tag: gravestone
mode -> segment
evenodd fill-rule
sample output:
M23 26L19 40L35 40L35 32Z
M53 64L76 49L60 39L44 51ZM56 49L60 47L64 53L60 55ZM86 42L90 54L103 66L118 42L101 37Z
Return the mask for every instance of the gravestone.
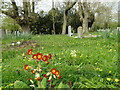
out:
M83 36L82 35L82 31L83 31L81 26L79 26L77 30L78 34L78 38L81 38L81 40Z
M68 29L68 36L71 37L71 26L69 24Z
M6 36L8 34L8 30L6 28Z
M117 30L120 31L120 27L117 27Z
M16 30L15 33L15 37L16 39L17 32Z
M19 33L20 34L18 30L17 32L17 36L19 37Z

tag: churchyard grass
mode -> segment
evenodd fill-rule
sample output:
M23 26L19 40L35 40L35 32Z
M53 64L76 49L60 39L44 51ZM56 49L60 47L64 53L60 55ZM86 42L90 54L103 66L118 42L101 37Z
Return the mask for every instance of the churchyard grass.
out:
M79 39L79 38L68 37L67 35L34 35L21 37L16 39L12 36L7 37L2 40L3 47L2 54L2 88L14 88L14 82L17 80L22 81L29 85L31 84L28 80L29 77L34 77L32 73L26 72L24 69L24 63L26 63L34 65L36 64L33 60L29 60L25 58L28 50L32 48L36 53L39 52L46 54L52 53L52 57L50 65L48 68L55 68L59 70L62 77L60 80L54 80L52 84L57 86L62 80L63 84L68 84L69 86L68 82L72 82L71 83L74 89L75 88L120 88L120 73L118 70L118 39L116 34L111 34L112 37L103 37L105 36L99 37L95 37ZM13 42L24 41L22 40L30 41L28 40L36 41L36 44L40 45L39 46L33 47L29 45L25 47L15 47L14 45L10 46L12 41ZM96 35L102 34L104 32L91 32L91 34ZM41 76L42 79L45 76ZM9 44L9 47L6 46Z

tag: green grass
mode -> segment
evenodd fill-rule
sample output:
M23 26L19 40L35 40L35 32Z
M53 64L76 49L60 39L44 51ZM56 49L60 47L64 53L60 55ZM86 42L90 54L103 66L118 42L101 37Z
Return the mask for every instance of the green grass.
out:
M35 35L28 37L28 36L15 39L15 38L11 36L4 38L3 37L2 43L5 44L10 44L11 42L24 40L34 40L41 46L39 47L33 48L34 53L41 52L39 53L47 54L51 53L52 55L52 59L48 61L51 63L47 66L47 67L46 71L50 71L53 67L60 71L60 75L63 77L60 80L56 79L57 80L53 80L53 85L54 84L58 85L61 81L65 84L68 84L68 81L71 81L72 85L76 88L108 88L106 87L115 88L120 88L120 81L119 82L115 82L115 78L120 80L120 73L118 71L118 43L117 41L118 39L116 35L113 36L108 38L107 37L87 38L81 39L69 37L66 35ZM4 47L3 46L4 50L2 53L2 82L3 88L8 87L9 84L13 83L17 80L23 81L29 85L31 84L28 80L30 77L34 79L34 75L29 72L24 70L24 65L26 64L35 66L36 64L34 60L28 61L28 58L24 59L22 55L24 52L26 57L31 57L27 55L28 48L29 49L31 49L31 46L30 46L26 48L17 48L19 49L14 48L8 49ZM70 54L72 50L76 50L76 57L72 57ZM92 34L102 34L102 32L92 32ZM108 81L107 78L111 78L111 81ZM53 65L57 63L59 64L57 65ZM44 49L41 48L44 47ZM61 58L61 60L58 59ZM99 68L98 69L98 70L95 69ZM111 71L111 73L108 72Z

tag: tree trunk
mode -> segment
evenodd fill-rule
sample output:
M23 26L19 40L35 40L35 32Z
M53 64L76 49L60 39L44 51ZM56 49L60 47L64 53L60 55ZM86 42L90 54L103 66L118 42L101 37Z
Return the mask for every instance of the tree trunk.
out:
M22 25L21 27L24 35L26 35L30 34L30 30L29 25Z
M55 10L54 5L54 1L52 0L52 10L53 22L53 33L55 36Z
M67 16L64 10L64 19L62 31L62 34L66 34L66 30L67 20Z
M87 32L88 32L88 22L87 18L84 18L83 21L83 25L82 23L83 27L83 34Z
M88 6L87 2L85 2L83 3L84 9L84 13L83 26L83 33L89 32L88 31L88 9L87 4Z

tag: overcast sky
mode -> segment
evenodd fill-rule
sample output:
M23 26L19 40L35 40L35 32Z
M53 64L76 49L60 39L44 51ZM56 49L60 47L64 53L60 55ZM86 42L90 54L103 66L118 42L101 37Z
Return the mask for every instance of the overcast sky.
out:
M52 0L35 0L37 3L38 4L35 8L35 10L38 10L35 12L39 11L44 10L42 11L48 12L52 7ZM120 1L120 0L89 0L87 1L92 1L97 2L95 1L99 2L97 1L102 2L116 2ZM15 0L17 3L17 5L22 6L22 1L24 0ZM60 2L65 2L67 0L54 0L55 3ZM5 2L10 2L12 0L2 0ZM72 0L70 1L75 1L73 0ZM82 1L84 0L80 0ZM30 0L30 1L31 1L32 0Z

